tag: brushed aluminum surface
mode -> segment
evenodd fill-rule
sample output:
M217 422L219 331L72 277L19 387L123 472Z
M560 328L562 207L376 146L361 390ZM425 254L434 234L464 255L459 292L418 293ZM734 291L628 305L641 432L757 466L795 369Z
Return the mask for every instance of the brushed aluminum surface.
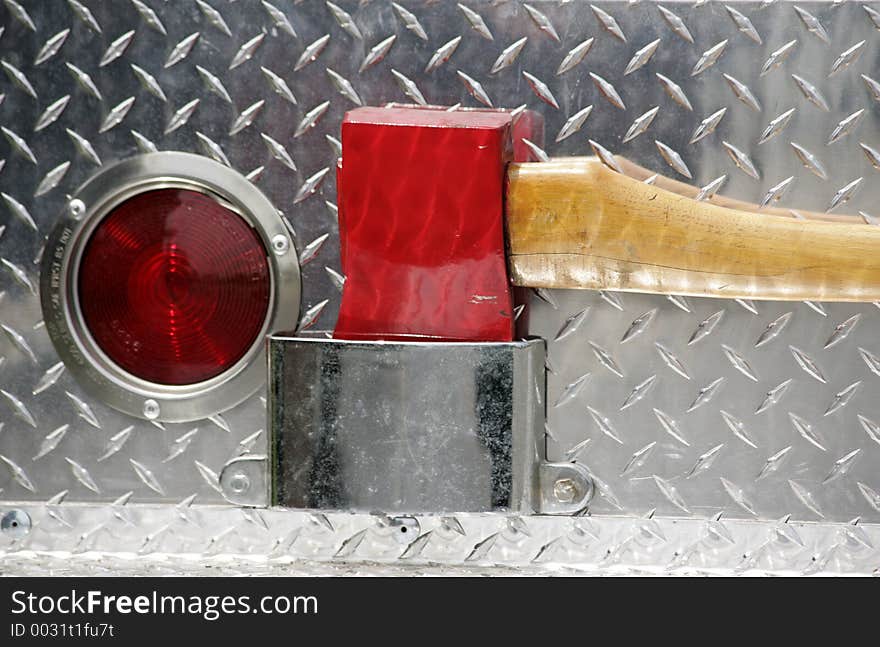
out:
M736 198L797 208L858 213L874 227L880 144L877 112L880 3L764 3L486 2L328 2L256 1L32 2L5 0L0 5L2 75L0 203L0 496L7 500L54 501L221 501L216 475L228 459L243 452L265 452L265 409L259 396L224 414L199 423L155 425L127 418L84 394L51 349L36 294L42 245L62 204L100 165L152 149L200 152L247 174L282 212L295 234L303 275L302 329L332 330L343 277L339 274L334 171L341 117L350 107L387 101L532 107L544 114L549 156L616 152L654 170ZM548 338L548 458L580 460L599 478L594 513L710 518L829 520L880 522L880 354L878 305L743 302L606 293L541 292L534 300L531 332Z

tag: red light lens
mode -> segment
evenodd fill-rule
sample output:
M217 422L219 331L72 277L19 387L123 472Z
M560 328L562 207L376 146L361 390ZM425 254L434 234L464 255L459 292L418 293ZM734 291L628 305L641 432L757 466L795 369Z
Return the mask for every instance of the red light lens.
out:
M240 216L203 193L181 189L157 189L138 194L116 207L99 223L84 247L78 278L79 304L87 327L96 343L111 360L130 374L150 382L171 385L185 385L203 382L224 372L240 360L257 339L266 320L270 297L270 276L266 250L256 232Z

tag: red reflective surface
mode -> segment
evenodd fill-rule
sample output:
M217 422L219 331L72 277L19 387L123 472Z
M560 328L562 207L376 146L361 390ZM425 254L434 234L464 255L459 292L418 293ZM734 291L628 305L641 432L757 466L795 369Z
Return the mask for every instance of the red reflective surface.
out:
M514 335L514 303L506 266L503 211L505 168L513 154L511 113L499 111L453 111L413 108L360 108L347 113L342 127L343 161L337 177L342 266L346 279L335 337L346 339L425 339L459 341L510 341Z
M112 361L129 373L151 382L172 385L192 384L212 378L234 365L256 341L267 315L270 298L270 278L267 253L258 235L239 215L200 192L180 189L159 189L138 194L114 209L100 222L83 249L77 284L79 303L85 323L95 342Z

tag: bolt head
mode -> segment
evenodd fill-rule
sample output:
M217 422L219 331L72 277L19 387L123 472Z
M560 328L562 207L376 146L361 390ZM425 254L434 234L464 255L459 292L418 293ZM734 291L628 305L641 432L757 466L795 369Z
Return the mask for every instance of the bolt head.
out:
M574 480L570 478L561 478L554 483L553 492L555 499L561 503L571 503L575 501L579 494L578 487Z

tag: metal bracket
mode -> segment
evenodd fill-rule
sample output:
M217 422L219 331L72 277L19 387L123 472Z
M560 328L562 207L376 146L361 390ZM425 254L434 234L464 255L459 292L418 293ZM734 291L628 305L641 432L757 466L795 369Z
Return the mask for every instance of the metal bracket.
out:
M545 462L538 465L538 476L540 497L537 512L541 514L556 515L572 515L584 510L594 494L593 480L588 470L580 464L574 463L551 463Z
M219 482L224 498L232 504L251 507L267 507L269 498L267 458L262 455L249 455L236 458L227 462L222 469L219 478Z
M543 462L538 467L539 499L537 513L551 515L573 515L585 510L594 493L594 485L589 471L578 463L551 463ZM265 455L237 457L227 462L221 470L219 481L225 499L231 504L252 507L268 507L268 463ZM389 523L393 526L410 525L406 521L412 517L394 517Z
M270 338L270 421L272 456L244 456L229 461L219 475L223 496L234 505L332 509L380 509L387 512L423 512L500 510L555 515L574 515L585 509L595 490L589 470L576 463L548 463L543 456L543 342L451 344L445 343L386 343L274 337ZM413 529L401 527L401 536Z
M534 339L511 342L385 342L273 336L269 340L269 413L271 505L292 508L380 510L386 513L510 511L531 512L535 508L538 465L544 455L544 340Z

